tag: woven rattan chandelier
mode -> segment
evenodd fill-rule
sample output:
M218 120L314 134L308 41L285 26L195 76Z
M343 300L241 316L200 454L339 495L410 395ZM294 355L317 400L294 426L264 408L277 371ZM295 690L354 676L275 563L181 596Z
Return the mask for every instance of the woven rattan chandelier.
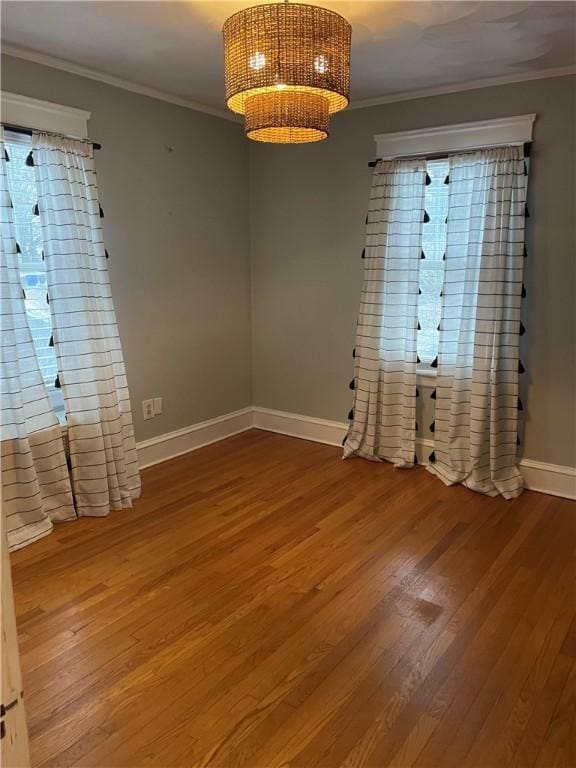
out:
M349 82L351 26L342 16L326 9L306 4L291 3L285 2L253 6L234 14L224 23L225 78L227 106L234 112L245 115L245 133L252 140L277 143L305 143L325 139L329 133L329 115L347 107L349 99Z

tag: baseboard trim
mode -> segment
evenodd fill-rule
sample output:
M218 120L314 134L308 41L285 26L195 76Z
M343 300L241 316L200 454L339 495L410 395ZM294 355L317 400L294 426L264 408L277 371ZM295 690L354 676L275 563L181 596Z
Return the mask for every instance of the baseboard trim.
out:
M253 426L253 410L250 406L243 409L195 424L185 428L157 436L136 444L140 468L143 469L209 445L249 429Z
M346 423L259 407L248 407L179 430L161 435L138 443L137 447L139 462L142 469L187 453L253 428L333 446L341 446L348 427ZM576 500L576 468L541 462L529 459L521 459L520 466L527 489L551 495ZM418 439L416 443L416 453L420 464L428 464L428 458L434 447L433 439Z
M253 427L330 445L341 446L348 427L347 423L332 421L257 407L253 409L254 415ZM528 459L522 459L519 465L528 489L547 494L576 500L576 468L546 463ZM434 441L429 439L418 439L416 443L416 453L420 464L427 464L429 455L434 450Z
M542 462L529 459L521 459L520 468L527 488L531 490L552 495L574 500L576 499L576 468Z
M341 446L347 429L347 424L323 419L258 407L253 407L253 427L267 431L335 446Z

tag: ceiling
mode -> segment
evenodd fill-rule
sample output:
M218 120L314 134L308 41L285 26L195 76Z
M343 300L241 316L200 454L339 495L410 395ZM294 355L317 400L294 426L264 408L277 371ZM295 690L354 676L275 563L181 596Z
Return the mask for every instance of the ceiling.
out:
M318 4L340 12L353 24L351 103L390 98L400 94L490 78L514 79L575 65L576 4L572 2L508 2L504 0L473 2L384 2L380 0L343 2L317 0ZM59 66L84 69L186 101L192 101L216 110L224 107L223 63L221 28L223 21L232 13L257 1L216 1L80 2L6 0L2 1L2 42L5 50L34 58L41 54L57 58Z

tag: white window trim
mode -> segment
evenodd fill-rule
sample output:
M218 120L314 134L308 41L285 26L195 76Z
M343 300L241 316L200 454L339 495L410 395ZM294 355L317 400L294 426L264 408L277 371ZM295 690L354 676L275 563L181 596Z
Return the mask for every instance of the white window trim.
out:
M433 390L436 386L436 377L437 375L436 370L428 368L430 367L423 368L417 367L417 385L422 388L426 389L428 388Z
M441 126L424 129L378 134L374 136L377 149L377 159L392 159L403 156L424 155L435 153L466 151L493 146L519 144L532 141L533 125L537 114L527 114L505 118Z
M2 118L2 122L15 127L20 127L28 130L45 131L75 138L88 139L88 122L91 116L89 111L42 100L32 98L5 91L0 91L0 102ZM61 425L63 435L66 431L65 412L63 406L54 407L54 411ZM17 133L10 135L10 141L20 141ZM47 384L49 390L55 388Z
M36 99L9 92L2 91L0 97L3 123L28 129L61 134L72 137L84 139L88 138L88 121L92 113L85 110Z
M42 100L36 99L5 91L0 91L0 99L2 122L15 127L19 127L31 130L44 131L82 139L88 138L88 121L92 115L89 111ZM55 407L55 412L60 422L64 424L64 411L62 407ZM18 134L10 135L10 140L15 141L19 140ZM47 384L48 389L54 388Z
M519 145L532 141L533 131L536 113L497 119L433 127L424 129L385 133L374 135L377 159L393 159L399 157L425 155L440 153L451 153L504 145ZM436 371L428 367L417 368L417 384L423 388L435 388Z

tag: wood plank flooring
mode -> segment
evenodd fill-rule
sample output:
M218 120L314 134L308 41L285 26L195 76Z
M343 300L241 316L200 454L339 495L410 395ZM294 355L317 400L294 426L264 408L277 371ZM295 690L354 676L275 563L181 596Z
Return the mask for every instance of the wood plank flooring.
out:
M576 503L528 491L515 501L485 498L459 487L447 488L422 468L404 471L360 460L341 461L340 449L254 430L143 472L143 495L134 509L58 525L52 535L13 555L13 568L33 766L271 768L277 767L462 768L573 768L576 683L576 631L573 558Z

